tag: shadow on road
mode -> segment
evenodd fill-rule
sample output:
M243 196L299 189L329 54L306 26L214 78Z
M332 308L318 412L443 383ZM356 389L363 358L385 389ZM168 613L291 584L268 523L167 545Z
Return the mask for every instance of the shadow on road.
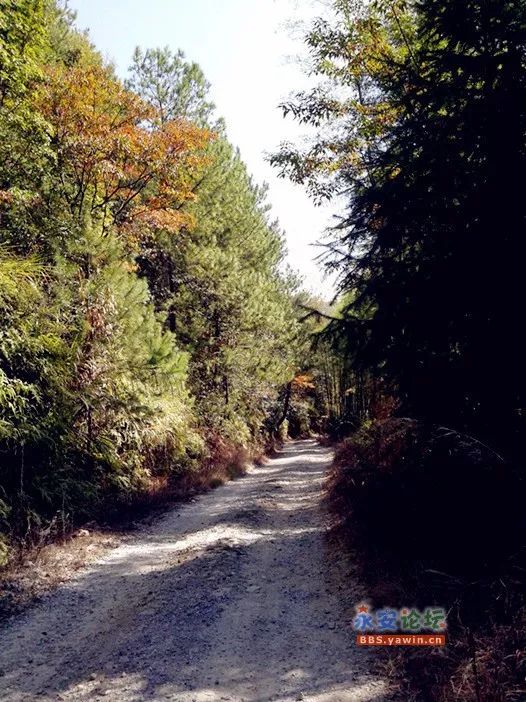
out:
M0 635L0 701L5 702L109 699L113 702L136 702L149 700L262 702L303 699L315 702L377 701L386 699L385 684L371 673L371 655L354 647L352 632L338 594L341 583L332 582L327 563L324 520L319 507L321 483L331 452L308 441L288 444L278 456L246 476L169 513L132 543L118 548L77 579L11 623Z

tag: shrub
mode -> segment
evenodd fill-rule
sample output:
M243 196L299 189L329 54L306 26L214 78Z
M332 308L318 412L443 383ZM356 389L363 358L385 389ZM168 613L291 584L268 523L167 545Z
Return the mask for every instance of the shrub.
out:
M436 651L409 649L392 654L390 668L399 671L406 699L445 702L472 699L478 702L506 702L523 699L526 632L524 617L524 569L522 561L524 484L519 472L489 448L471 437L443 427L426 426L412 419L391 419L363 428L339 445L327 486L329 500L344 538L351 543L371 600L377 606L429 605L435 603L448 609L448 647Z
M365 540L386 551L396 550L397 557L408 560L417 559L458 572L493 568L504 561L520 547L520 538L524 484L516 470L488 447L471 437L443 427L429 427L409 419L390 419L361 430L341 444L336 453L334 468L329 480L331 499L336 510L362 532Z

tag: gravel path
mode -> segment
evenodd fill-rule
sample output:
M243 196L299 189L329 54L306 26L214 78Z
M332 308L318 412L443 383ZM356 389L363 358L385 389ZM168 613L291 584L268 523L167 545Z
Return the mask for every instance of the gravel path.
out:
M0 701L5 702L54 701L82 702L106 699L112 702L172 701L183 702L256 702L305 700L309 702L387 701L386 683L372 673L372 651L357 649L339 591L341 574L327 551L323 516L319 505L322 479L332 454L311 440L288 443L282 452L263 467L251 469L248 475L169 512L126 544L121 545L0 631Z

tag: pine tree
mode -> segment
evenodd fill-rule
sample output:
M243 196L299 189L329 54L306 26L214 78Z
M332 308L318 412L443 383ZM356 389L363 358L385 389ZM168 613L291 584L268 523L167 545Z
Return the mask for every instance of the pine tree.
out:
M278 387L293 375L294 339L297 330L291 302L289 284L279 271L283 256L283 240L277 224L268 221L265 189L253 184L239 155L227 141L222 124L218 120L216 138L206 147L206 162L194 183L195 201L185 206L194 223L176 239L171 239L161 232L143 248L140 263L159 308L167 311L169 328L190 354L189 377L199 415L209 427L235 440L249 441L259 434ZM142 97L157 105L163 114L197 119L212 118L205 79L195 64L183 64L181 54L174 57L162 50L136 53L130 84L141 91ZM190 104L181 102L181 95L199 96Z

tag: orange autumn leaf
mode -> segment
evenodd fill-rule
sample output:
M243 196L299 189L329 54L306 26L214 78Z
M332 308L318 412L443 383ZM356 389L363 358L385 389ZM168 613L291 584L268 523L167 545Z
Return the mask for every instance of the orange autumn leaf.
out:
M204 162L203 149L211 137L211 133L184 120L174 120L156 127L155 111L137 96L129 91L104 67L78 65L73 67L55 66L47 70L46 80L38 97L38 106L51 126L51 139L61 168L67 175L63 194L73 212L78 215L87 208L93 211L99 210L109 213L122 232L137 240L158 228L174 232L192 223L182 208L185 203L193 199L192 187Z
M293 380L293 385L294 389L301 390L311 389L315 387L312 376L309 374L297 374Z

